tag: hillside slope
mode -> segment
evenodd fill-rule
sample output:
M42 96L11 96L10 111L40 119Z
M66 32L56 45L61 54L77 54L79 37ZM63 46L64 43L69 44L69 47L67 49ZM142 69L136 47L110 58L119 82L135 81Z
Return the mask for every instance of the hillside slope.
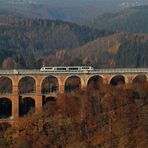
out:
M34 67L34 62L30 62L30 59L28 59L28 54L32 56L33 55L39 58L40 56L44 57L44 55L49 55L60 49L72 49L80 46L85 44L90 41L95 39L98 37L105 36L106 32L102 30L91 29L87 27L81 26L71 23L66 22L49 20L33 19L23 19L9 15L3 15L0 15L0 51L1 49L0 58L0 64L2 67L2 64L6 58L10 57L14 58L17 64L20 63L20 59L27 59L26 62L21 62L23 63L21 67L27 67L29 68ZM18 58L18 56L25 57L23 58ZM26 64L29 62L31 64Z
M142 7L138 7L130 8L126 9L117 13L107 14L105 14L96 18L88 23L88 27L89 26L93 28L96 28L110 30L118 32L139 32L148 33L148 15L148 6L140 6Z
M97 68L112 67L148 67L148 34L142 34L124 33L120 33L118 34L112 35L107 37L99 38L94 41L90 42L83 46L72 50L71 51L67 50L63 50L59 51L53 56L46 59L46 63L50 65L91 65Z

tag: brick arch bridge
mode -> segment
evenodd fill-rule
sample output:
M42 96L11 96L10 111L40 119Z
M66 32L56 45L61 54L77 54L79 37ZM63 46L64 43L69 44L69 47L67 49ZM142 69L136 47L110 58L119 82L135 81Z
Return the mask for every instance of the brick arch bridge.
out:
M96 77L98 76L103 79L103 83L111 83L111 82L116 76L123 77L126 84L127 83L132 83L132 82L136 77L140 75L144 75L147 79L148 75L148 69L98 69L100 70L96 70L89 72L42 72L39 70L0 70L0 78L4 77L10 79L12 83L12 92L10 93L0 94L0 100L6 98L10 100L12 105L12 111L11 120L13 119L17 119L19 116L19 97L23 98L21 99L30 98L34 99L35 105L35 111L39 111L42 109L43 101L43 95L46 99L46 97L56 97L58 93L59 94L64 93L66 80L67 81L70 77L75 77L79 78L80 82L80 88L83 89L87 87L89 81L92 77ZM27 77L30 78L34 79L35 85L35 89L36 90L31 93L19 93L19 84L22 79ZM57 80L58 84L58 88L56 92L51 92L43 94L42 91L42 85L43 81L48 77L53 77ZM2 121L0 120L0 122L4 122Z

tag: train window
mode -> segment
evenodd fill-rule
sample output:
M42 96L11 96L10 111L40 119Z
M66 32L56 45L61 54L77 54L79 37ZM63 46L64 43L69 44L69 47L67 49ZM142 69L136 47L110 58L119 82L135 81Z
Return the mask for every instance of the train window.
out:
M71 68L73 67L69 68L69 70L77 70L79 69L75 67Z
M82 67L82 69L89 69L89 67Z
M47 67L44 69L51 70L54 68L47 68Z
M60 68L56 68L56 70L63 71L65 71L67 69L63 67L58 67Z

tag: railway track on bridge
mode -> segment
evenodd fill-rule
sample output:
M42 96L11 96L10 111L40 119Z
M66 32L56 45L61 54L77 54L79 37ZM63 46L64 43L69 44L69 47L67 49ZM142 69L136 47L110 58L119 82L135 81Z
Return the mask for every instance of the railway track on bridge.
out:
M51 71L45 72L47 71L41 71L38 69L22 69L6 70L0 70L0 75L28 75L32 74L34 75L38 74L42 75L51 74L108 74L112 73L112 74L116 73L114 74L121 73L137 73L135 74L140 73L148 73L148 68L112 68L112 69L110 68L108 69L97 69L90 71L53 71L49 72Z

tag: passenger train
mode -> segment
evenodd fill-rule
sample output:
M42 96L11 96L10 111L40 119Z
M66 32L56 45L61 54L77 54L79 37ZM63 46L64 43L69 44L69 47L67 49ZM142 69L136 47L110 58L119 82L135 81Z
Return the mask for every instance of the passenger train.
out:
M87 72L92 71L95 69L93 67L89 66L75 66L63 67L59 66L61 67L47 67L43 66L40 70L42 72Z

